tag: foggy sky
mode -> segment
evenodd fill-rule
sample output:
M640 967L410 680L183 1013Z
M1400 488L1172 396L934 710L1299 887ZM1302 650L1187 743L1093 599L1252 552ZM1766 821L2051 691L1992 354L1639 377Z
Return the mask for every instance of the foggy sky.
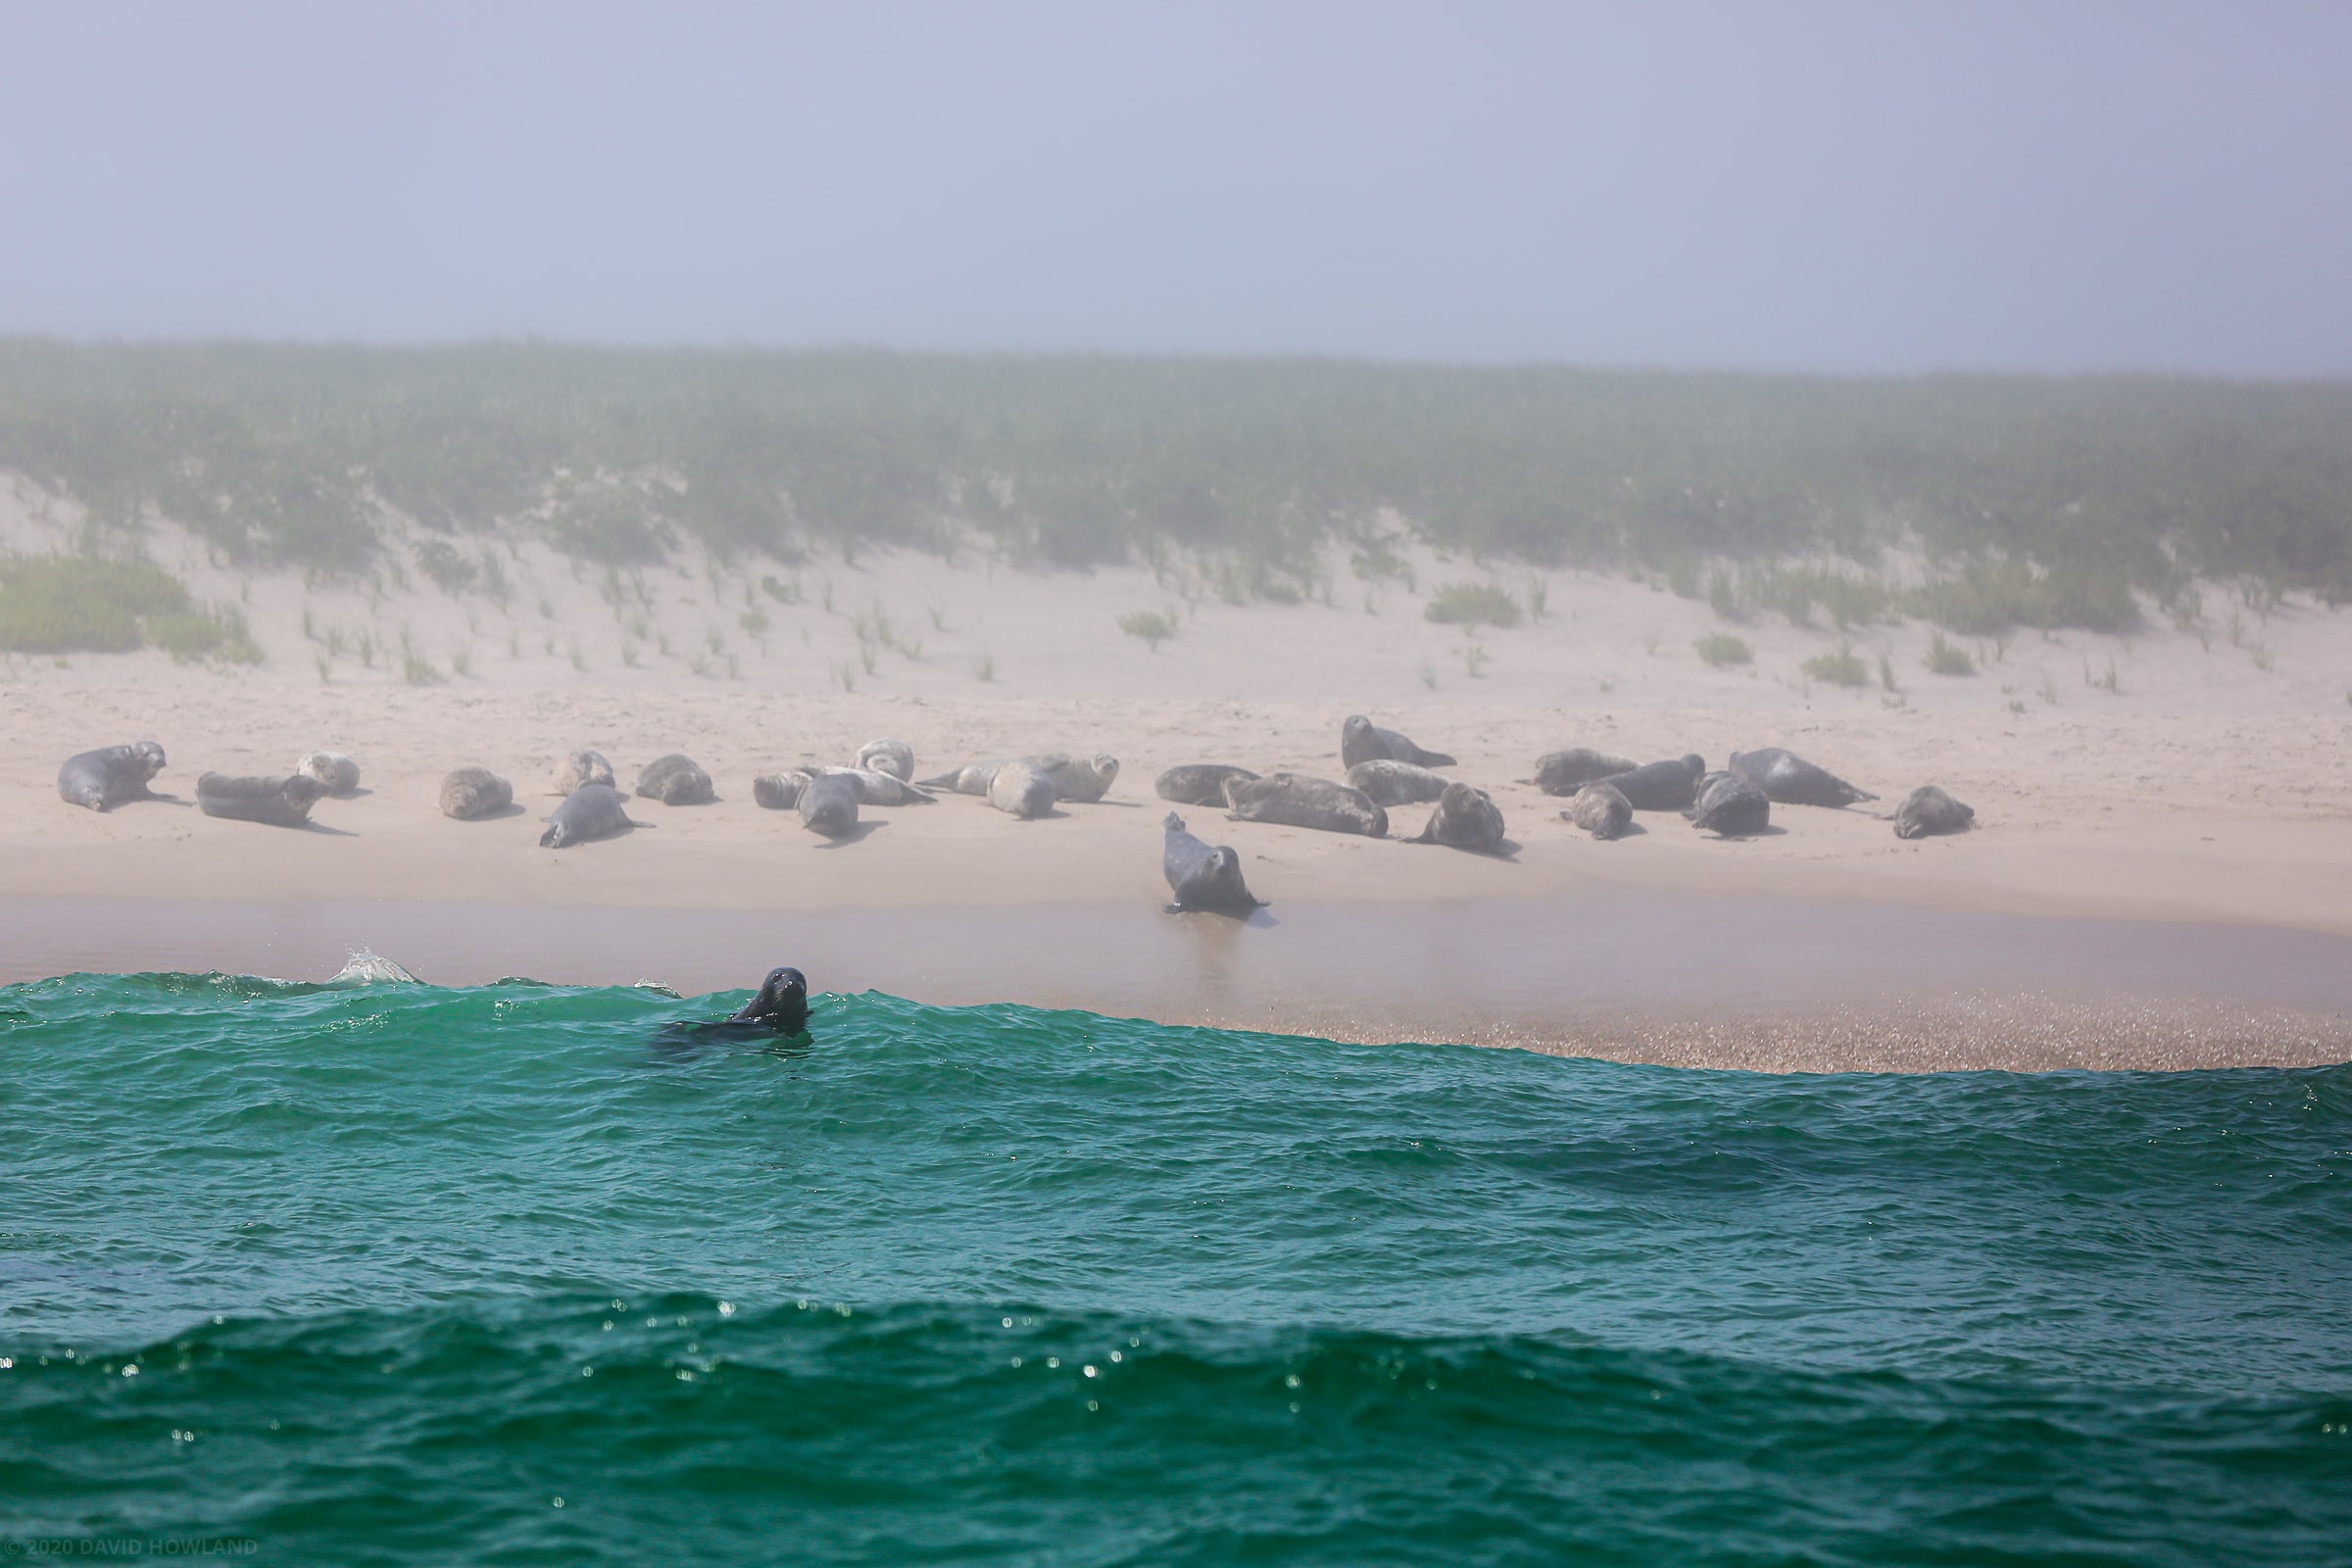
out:
M27 4L0 3L0 330L71 335L342 337L399 341L524 334L610 341L1283 353L1838 370L2149 368L2266 375L2352 374L2352 6L2212 4L1243 5L1021 4L780 6Z

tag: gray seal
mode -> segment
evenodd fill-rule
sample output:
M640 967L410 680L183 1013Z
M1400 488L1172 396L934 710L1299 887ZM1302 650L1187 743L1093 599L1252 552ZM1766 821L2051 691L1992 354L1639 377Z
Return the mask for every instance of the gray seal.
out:
M1499 854L1504 840L1504 823L1500 812L1488 793L1459 781L1446 785L1423 832L1406 843L1435 844L1485 854Z
M715 798L711 781L708 773L683 754L668 754L648 764L641 772L635 792L670 806L710 804Z
M1044 774L1053 784L1057 801L1094 804L1104 798L1119 769L1119 760L1106 754L1098 754L1088 759L1074 759L1066 754L1054 753L1023 757L1020 761Z
M327 786L328 793L337 796L349 796L360 788L361 770L356 760L342 753L319 750L305 754L295 764L293 772L311 777Z
M1259 779L1227 781L1226 796L1230 819L1286 825L1382 838L1388 833L1388 812L1362 792L1331 780L1288 772L1278 772Z
M486 768L469 765L453 770L442 783L439 795L440 808L445 816L460 820L472 820L507 808L513 804L513 789L510 781Z
M801 793L812 775L801 769L757 776L752 783L756 806L769 809L793 809L797 808Z
M1385 808L1438 801L1451 782L1430 768L1389 759L1375 759L1357 763L1348 769L1344 782Z
M808 780L822 776L840 778L849 784L858 805L889 807L935 804L936 798L922 789L884 772L866 768L809 765L756 777L753 782L755 803L769 809L794 809L798 806L802 789Z
M1056 798L1054 784L1047 774L1025 762L1007 761L996 766L987 783L986 793L989 805L1022 819L1030 819L1045 815L1053 810Z
M1386 758L1426 767L1456 766L1456 758L1424 750L1399 732L1375 726L1365 715L1350 715L1343 724L1341 747L1343 766L1351 767L1361 761Z
M1645 764L1603 779L1621 792L1635 810L1690 810L1694 803L1696 781L1706 770L1702 760L1693 754L1681 759Z
M1212 847L1188 831L1184 820L1173 811L1164 818L1163 873L1173 893L1175 901L1165 906L1165 912L1217 911L1244 915L1264 905L1248 890L1236 850L1225 846Z
M602 754L592 750L583 749L574 752L555 773L552 782L557 793L569 796L585 785L594 784L612 787L616 783L611 763Z
M1228 779L1255 780L1259 775L1248 769L1230 765L1198 763L1173 766L1157 776L1153 787L1159 798L1178 804L1216 807L1225 804L1224 788Z
M208 771L197 780L197 797L200 809L207 815L289 827L306 826L314 804L328 793L325 784L301 773L287 777L232 776Z
M102 812L126 801L155 798L148 784L166 765L166 753L158 742L142 741L99 749L75 755L62 764L58 776L59 797L69 804Z
M621 793L610 785L587 784L566 797L547 819L548 825L540 840L541 847L558 849L616 833L640 825L627 816Z
M1837 808L1879 798L1780 747L1732 754L1727 768L1759 787L1772 803Z
M1768 825L1771 801L1762 789L1746 776L1727 770L1709 774L1704 787L1697 793L1691 817L1694 827L1726 837L1748 836L1763 832Z
M798 794L796 805L804 828L827 837L839 838L855 830L858 821L858 796L857 786L849 776L828 772L808 775Z
M1622 835L1631 824L1633 809L1623 793L1614 786L1602 781L1594 781L1580 788L1572 799L1568 808L1559 813L1561 817L1585 829L1596 840L1612 840Z
M1897 838L1908 839L1966 831L1972 827L1975 814L1973 809L1934 784L1912 790L1895 812L1894 829Z
M985 797L989 793L990 781L1002 763L998 761L984 761L965 764L920 782L920 788L945 790L954 793Z
M1559 796L1573 796L1585 785L1634 770L1638 765L1634 760L1588 748L1578 747L1545 754L1537 760L1534 782L1544 793Z
M855 763L858 768L874 770L894 777L904 783L912 781L914 756L911 747L903 741L892 739L877 739L866 743L856 753Z

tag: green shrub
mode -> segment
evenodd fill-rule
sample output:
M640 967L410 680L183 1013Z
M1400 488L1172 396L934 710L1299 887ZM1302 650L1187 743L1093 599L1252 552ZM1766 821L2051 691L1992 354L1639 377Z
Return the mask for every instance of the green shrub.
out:
M1744 664L1752 662L1752 650L1744 640L1735 635L1719 632L1700 638L1693 645L1700 659L1711 666L1720 667L1735 664Z
M27 653L128 652L143 646L142 619L186 608L186 589L172 575L148 563L106 561L80 557L0 558L0 649Z
M1491 584L1453 584L1437 589L1425 608L1425 618L1433 622L1475 627L1482 624L1502 628L1517 626L1522 616L1518 602L1506 591Z
M252 640L244 613L234 607L221 607L206 611L189 610L151 616L145 621L148 638L178 662L187 662L216 658L233 663L259 663L263 653Z
M1120 615L1116 621L1122 631L1145 641L1154 653L1161 642L1176 635L1178 628L1176 620L1172 614L1154 611L1137 611Z
M1804 662L1799 668L1807 677L1828 684L1848 688L1864 686L1868 678L1868 669L1863 662L1848 644L1836 653L1817 656Z
M1930 671L1940 675L1967 676L1976 673L1975 662L1966 650L1950 642L1938 631L1933 637L1924 664Z

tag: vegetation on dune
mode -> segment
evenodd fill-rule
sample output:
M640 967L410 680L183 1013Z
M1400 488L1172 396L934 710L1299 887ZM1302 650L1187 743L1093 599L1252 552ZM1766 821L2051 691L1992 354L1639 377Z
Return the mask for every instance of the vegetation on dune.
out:
M364 574L385 556L389 515L412 518L425 537L413 563L449 592L498 592L495 560L466 535L526 528L603 566L648 565L687 542L785 561L892 544L953 553L975 538L1011 563L1069 566L1191 556L1227 597L1330 600L1323 548L1337 543L1369 585L1410 581L1396 519L1424 544L1477 558L1651 572L1731 619L1765 611L1844 627L1914 613L1968 636L1991 636L2013 625L2129 627L2144 594L2170 611L2199 575L2352 599L2352 386L2130 377L1870 379L1288 361L628 350L514 343L412 349L243 344L86 345L0 339L0 466L88 506L98 543L157 514L178 519L229 560ZM1926 562L1926 583L1893 580L1888 551Z
M1863 686L1868 678L1868 671L1861 658L1855 654L1850 645L1844 645L1836 653L1816 656L1803 662L1799 668L1806 677L1828 684L1850 688Z
M1697 639L1693 646L1699 658L1710 666L1719 667L1735 664L1745 664L1752 662L1752 649L1745 640L1732 634L1717 632Z
M1521 612L1518 603L1507 591L1489 584L1453 584L1438 588L1424 608L1425 618L1431 622L1461 625L1472 628L1482 625L1506 628L1520 624Z
M74 557L0 558L0 650L23 653L130 652L152 643L183 661L215 658L253 663L262 657L236 608L208 609L195 606L180 581L149 563Z

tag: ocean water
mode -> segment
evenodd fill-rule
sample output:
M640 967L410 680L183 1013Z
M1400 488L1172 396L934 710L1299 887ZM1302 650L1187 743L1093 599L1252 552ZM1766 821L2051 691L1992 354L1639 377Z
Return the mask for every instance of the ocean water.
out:
M2352 1562L2352 1069L2118 1074L1780 1077L1635 1067L1466 1048L1360 1047L1007 1007L935 1008L881 995L818 998L808 1038L765 1047L682 1042L663 1026L730 1012L745 994L684 1000L648 988L316 986L214 975L72 976L0 990L0 1545L14 1555L221 1555L282 1563L2021 1563L2312 1564Z

